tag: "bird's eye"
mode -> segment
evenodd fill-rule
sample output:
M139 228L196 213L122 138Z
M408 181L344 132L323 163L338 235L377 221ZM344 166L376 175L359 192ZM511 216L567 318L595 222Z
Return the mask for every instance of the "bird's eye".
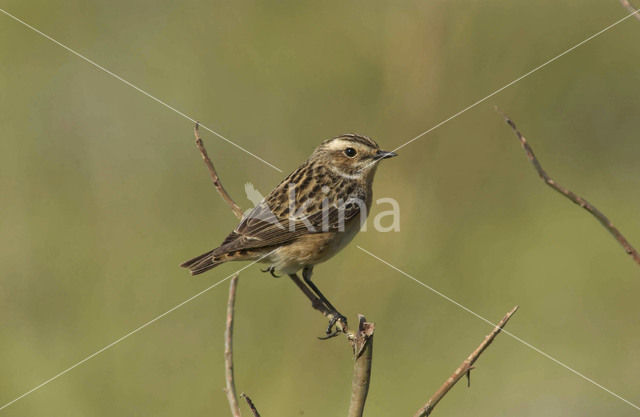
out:
M350 147L344 150L344 154L348 157L351 158L355 157L357 153L355 149Z

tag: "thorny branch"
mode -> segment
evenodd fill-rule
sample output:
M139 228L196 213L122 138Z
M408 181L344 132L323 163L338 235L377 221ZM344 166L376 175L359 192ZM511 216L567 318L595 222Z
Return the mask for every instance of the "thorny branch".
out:
M640 20L640 10L638 10L627 0L620 0L621 4L629 11L634 14L635 18L639 20Z
M624 248L625 252L629 255L640 265L640 255L636 249L632 246L622 234L605 215L585 199L577 195L559 184L548 175L541 165L527 141L517 128L514 122L506 115L498 110L502 115L507 124L512 128L520 142L527 156L540 176L546 184L573 202L586 210L596 218L613 236L620 244Z
M470 373L473 368L473 365L488 346L492 343L495 338L501 331L511 317L517 310L519 306L516 306L504 316L489 335L487 335L483 341L462 363L454 372L432 396L423 407L417 411L414 417L424 417L429 416L435 407L439 402L464 375L470 378Z

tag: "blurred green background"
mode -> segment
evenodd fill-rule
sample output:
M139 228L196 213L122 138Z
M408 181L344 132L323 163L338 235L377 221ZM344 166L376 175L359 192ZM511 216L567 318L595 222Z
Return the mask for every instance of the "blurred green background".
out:
M346 250L316 270L315 281L353 323L360 312L376 323L373 377L366 414L370 416L411 416L489 332L491 327L357 249L356 243L495 322L517 303L521 308L507 329L634 403L640 403L639 313L640 269L594 219L541 183L494 104L514 118L550 174L604 211L635 245L640 245L640 176L638 128L640 101L640 22L630 19L408 146L378 170L375 198L394 197L401 205L401 233L362 232ZM251 182L265 194L305 158L321 140L347 131L373 136L385 149L395 147L626 15L618 1L500 1L342 2L83 1L3 0L0 6L286 171L278 172L203 130L203 137L229 192L245 208L244 183ZM180 262L217 245L237 222L214 190L193 143L192 123L5 16L0 14L0 399L2 405L238 269L243 264L227 264L195 279L176 267ZM2 411L1 416L226 416L222 335L228 286L226 282ZM275 280L254 266L242 273L238 291L235 347L238 390L250 393L264 417L346 415L351 377L351 354L344 340L317 341L327 323L287 279ZM433 413L444 416L565 416L638 415L638 411L503 334L478 362L470 389L457 385Z

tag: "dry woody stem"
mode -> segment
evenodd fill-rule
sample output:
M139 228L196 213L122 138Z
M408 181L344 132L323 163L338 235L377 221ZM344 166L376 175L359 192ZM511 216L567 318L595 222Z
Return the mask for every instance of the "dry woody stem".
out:
M517 310L519 306L516 306L504 316L489 335L487 335L483 341L462 363L454 372L431 397L424 406L415 413L414 417L424 417L429 416L435 407L439 402L463 376L470 377L470 373L473 368L473 365L488 346L492 343L495 338L501 331L511 317Z
M239 275L235 274L231 279L230 283L226 317L226 323L224 339L225 346L224 350L225 370L225 376L226 386L224 390L226 394L232 416L235 417L241 417L235 385L233 365L233 338L234 308ZM199 134L199 124L195 123L194 129L195 143L209 172L211 179L219 194L229 206L235 216L240 220L243 215L242 209L237 205L224 188ZM247 401L254 416L259 417L259 414L248 396L243 393L242 395Z
M640 12L627 0L620 0L620 2L626 9L632 13L634 13L634 17L639 20L640 20Z
M235 299L238 282L238 273L231 278L229 290L229 296L227 306L225 337L224 336L225 344L224 356L225 362L225 372L226 386L225 391L229 404L232 416L235 417L241 417L235 386L233 366L233 334L234 312Z
M253 415L253 417L260 417L260 415L254 404L249 396L242 392L241 397L244 398L251 411Z
M243 215L242 209L237 205L224 188L219 178L212 162L207 153L202 140L199 135L199 124L195 123L194 130L195 142L198 149L208 170L213 183L221 197L222 197L229 206L234 214L239 219L241 219Z
M362 417L369 388L371 373L373 345L373 336L375 328L374 323L367 322L363 315L358 316L359 323L357 333L348 337L353 349L354 355L354 370L352 380L352 388L350 405L348 417Z
M536 157L531 147L525 138L517 128L514 122L503 113L502 115L507 124L512 128L520 142L523 149L539 175L546 184L573 202L586 210L596 218L622 246L627 254L631 256L634 261L640 265L640 255L636 249L632 246L622 234L605 215L585 199L577 195L573 192L560 185L547 174Z

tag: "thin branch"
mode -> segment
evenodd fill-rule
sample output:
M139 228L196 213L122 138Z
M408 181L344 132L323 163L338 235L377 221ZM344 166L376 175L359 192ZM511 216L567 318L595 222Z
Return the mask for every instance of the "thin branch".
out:
M579 196L557 183L545 172L527 141L517 128L514 122L507 116L500 112L508 125L512 128L519 140L527 156L540 176L546 184L573 202L586 210L591 214L608 230L624 249L626 253L634 259L636 263L640 264L640 255L637 250L633 247L616 227L612 223L606 216L585 199Z
M517 310L519 306L516 306L504 316L489 335L487 335L483 341L462 363L454 372L432 396L424 406L415 413L414 417L425 417L431 414L433 410L438 403L462 377L466 375L470 379L470 373L473 368L473 365L488 346L492 343L495 338L501 331L511 317Z
M235 386L233 364L233 339L234 307L239 275L235 274L231 279L230 284L226 318L224 359L225 361L225 376L226 386L224 390L227 396L228 401L231 413L233 417L241 417ZM224 188L211 160L209 157L203 142L199 134L199 123L196 122L194 129L195 143L209 172L212 181L218 192L223 199L229 206L236 217L241 220L243 214L242 209L236 204ZM253 406L250 400L246 397L250 405ZM254 414L259 416L256 411Z
M224 188L211 160L210 159L205 148L202 140L199 135L199 125L197 122L194 127L194 135L196 139L195 142L198 149L199 150L204 162L208 169L209 173L214 185L221 196L229 206L234 214L239 219L241 219L243 215L242 209L237 205Z
M254 417L260 417L260 415L254 404L249 396L244 393L241 393L241 397L245 399Z
M354 354L354 370L352 380L352 388L350 405L348 417L362 417L369 387L371 374L373 343L373 338L375 327L374 323L366 322L364 315L358 315L359 324L357 334L348 336L352 346Z
M235 387L233 365L233 333L234 311L235 298L238 281L238 273L232 277L230 282L226 321L225 338L225 351L224 349L226 386L225 391L229 404L232 416L235 417L241 417L241 415L236 393Z
M634 15L636 19L640 20L640 11L635 8L628 0L620 0L621 4L629 11L632 13L634 13Z

